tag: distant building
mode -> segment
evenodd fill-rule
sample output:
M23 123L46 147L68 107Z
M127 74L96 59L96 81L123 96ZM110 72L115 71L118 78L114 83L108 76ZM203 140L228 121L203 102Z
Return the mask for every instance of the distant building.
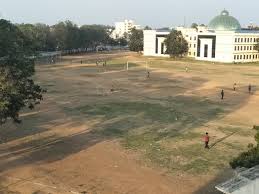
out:
M187 55L188 57L192 57L198 60L213 61L230 63L233 62L250 62L259 61L259 54L257 50L255 50L255 46L259 40L259 31L256 30L242 29L240 24L238 20L231 16L230 16L228 11L223 10L220 15L211 20L208 27L200 26L197 28L191 28L179 27L175 29L181 31L185 39L187 40L189 48ZM148 30L144 30L144 55L149 56L169 56L165 54L166 50L164 43L165 38L171 31Z
M164 56L169 56L165 54L166 48L164 42L166 38L166 37L170 32L171 31L163 30L144 30L144 55L147 56L159 56L163 57Z
M122 22L116 22L115 24L115 28L112 34L112 36L114 39L123 38L121 37L126 37L130 34L132 29L134 28L139 29L141 29L141 26L136 24L135 23L133 20L126 20Z
M259 166L257 166L249 169L245 169L245 168L240 170L235 177L221 184L216 186L216 189L220 191L225 194L259 194Z

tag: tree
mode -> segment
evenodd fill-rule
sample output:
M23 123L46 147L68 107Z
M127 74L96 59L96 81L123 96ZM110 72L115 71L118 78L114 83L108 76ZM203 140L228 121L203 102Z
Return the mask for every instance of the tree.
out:
M28 38L31 42L33 48L37 51L45 51L66 50L70 50L82 48L86 48L90 47L94 49L99 45L104 45L112 43L113 45L117 42L110 37L112 31L112 27L103 25L83 25L80 29L77 25L70 21L66 21L64 22L60 22L56 25L50 26L43 24L21 24L17 25L27 39Z
M27 38L31 41L33 48L37 51L51 51L55 50L55 46L56 44L52 35L51 36L50 28L48 25L42 24L38 24L34 25L30 24L21 24L16 26L18 26L18 27L24 35Z
M191 28L199 29L198 28L198 24L196 23L192 23Z
M110 38L109 34L110 34L109 28L108 26L96 25L83 25L80 29L80 36L81 42L83 47L87 48L89 47L96 48L96 46L103 44L107 44L109 43L111 38Z
M241 153L238 157L235 158L230 162L230 166L235 169L235 168L240 167L244 167L249 168L253 167L257 165L259 165L259 128L258 126L254 126L254 130L255 128L257 131L256 136L255 134L255 139L257 143L256 147L251 144L248 145L249 150L246 152Z
M34 60L35 56L34 43L26 37L24 35L19 29L18 27L5 20L0 20L0 124L5 123L8 118L12 118L16 122L20 122L19 117L19 113L23 107L27 107L31 109L42 100L43 89L39 85L35 84L31 77L32 77L35 71L34 66Z
M128 42L127 39L122 37L123 38L120 38L116 39L116 45L125 46L129 43Z
M78 28L76 24L75 24L70 21L64 21L66 22L61 22L53 26L52 29L53 36L55 37L56 43L56 47L60 49L61 50L69 50L77 48L79 48L80 40L80 33Z
M52 51L56 50L56 42L49 26L48 25L37 23L39 24L34 25L36 41L38 42L38 49L36 50L43 51Z
M152 28L148 26L145 26L144 30L152 30Z
M166 48L166 53L170 55L172 57L178 57L183 55L187 53L188 51L188 44L187 42L182 35L182 33L180 31L172 30L170 34L167 37L165 41Z
M129 49L132 51L138 52L143 51L143 30L138 30L134 28L131 31L131 33L129 39Z

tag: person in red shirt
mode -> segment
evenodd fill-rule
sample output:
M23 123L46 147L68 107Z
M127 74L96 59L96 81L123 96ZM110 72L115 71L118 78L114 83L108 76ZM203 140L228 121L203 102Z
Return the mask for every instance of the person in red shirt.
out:
M205 148L209 149L209 140L210 138L207 131L205 137L204 135Z

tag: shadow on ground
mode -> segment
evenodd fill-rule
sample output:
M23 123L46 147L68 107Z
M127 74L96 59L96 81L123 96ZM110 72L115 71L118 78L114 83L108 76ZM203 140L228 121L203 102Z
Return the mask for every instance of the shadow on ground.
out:
M99 122L93 126L91 130L86 129L79 132L67 135L61 138L59 134L48 136L38 140L31 139L18 145L0 148L0 172L2 172L29 164L48 163L61 160L71 155L87 149L103 141L119 139L130 148L141 149L151 149L148 154L155 154L157 162L161 162L159 158L166 155L164 166L167 167L171 165L170 152L161 148L158 142L164 139L168 139L176 137L187 132L192 132L190 129L200 127L211 121L224 117L227 114L238 109L247 103L250 95L245 95L237 101L235 105L219 101L214 101L198 96L186 96L182 94L187 91L199 87L208 80L197 78L188 78L184 77L168 78L168 73L162 73L152 74L152 79L143 82L143 74L130 78L130 87L128 80L124 81L126 75L130 77L129 73L120 74L117 80L121 87L127 89L128 93L112 93L108 98L95 96L95 98L87 99L89 90L95 87L82 84L78 84L78 71L75 71L70 74L70 78L76 80L76 82L60 77L56 78L54 89L61 92L63 95L57 95L53 93L48 94L51 100L47 100L51 106L51 109L56 106L57 111L48 111L38 114L26 117L22 128L27 130L21 130L19 126L14 127L11 123L1 127L0 134L6 144L15 140L52 130L47 124L58 126L64 124L64 122L73 120L71 127L76 127L81 125L78 121L95 119L99 119ZM111 88L111 83L107 83L108 75L104 75L97 80L105 88ZM207 188L211 190L217 179L210 184L195 193L200 194L206 194ZM96 82L95 77L88 77L88 81ZM68 101L72 103L68 104L59 104L60 101ZM47 76L54 76L55 72L49 72ZM119 75L112 72L109 78ZM67 72L63 72L65 77L68 77ZM160 150L159 155L157 150Z
M198 190L193 193L194 194L222 194L222 192L218 191L215 187L215 186L228 180L234 176L234 172L229 169L224 169L226 170L223 170L212 180L207 184L202 187Z

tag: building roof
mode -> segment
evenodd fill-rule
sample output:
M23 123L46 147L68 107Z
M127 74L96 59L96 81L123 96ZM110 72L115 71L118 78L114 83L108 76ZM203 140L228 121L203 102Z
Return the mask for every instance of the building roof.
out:
M238 20L232 16L230 16L228 11L227 10L223 10L220 15L217 16L210 21L209 26L208 26L210 30L225 31L232 31L241 30L241 26Z
M222 192L226 194L231 194L237 190L241 189L240 188L245 186L259 178L259 165L249 169L243 168L241 168L237 174L237 176L221 184L216 186L217 189Z

